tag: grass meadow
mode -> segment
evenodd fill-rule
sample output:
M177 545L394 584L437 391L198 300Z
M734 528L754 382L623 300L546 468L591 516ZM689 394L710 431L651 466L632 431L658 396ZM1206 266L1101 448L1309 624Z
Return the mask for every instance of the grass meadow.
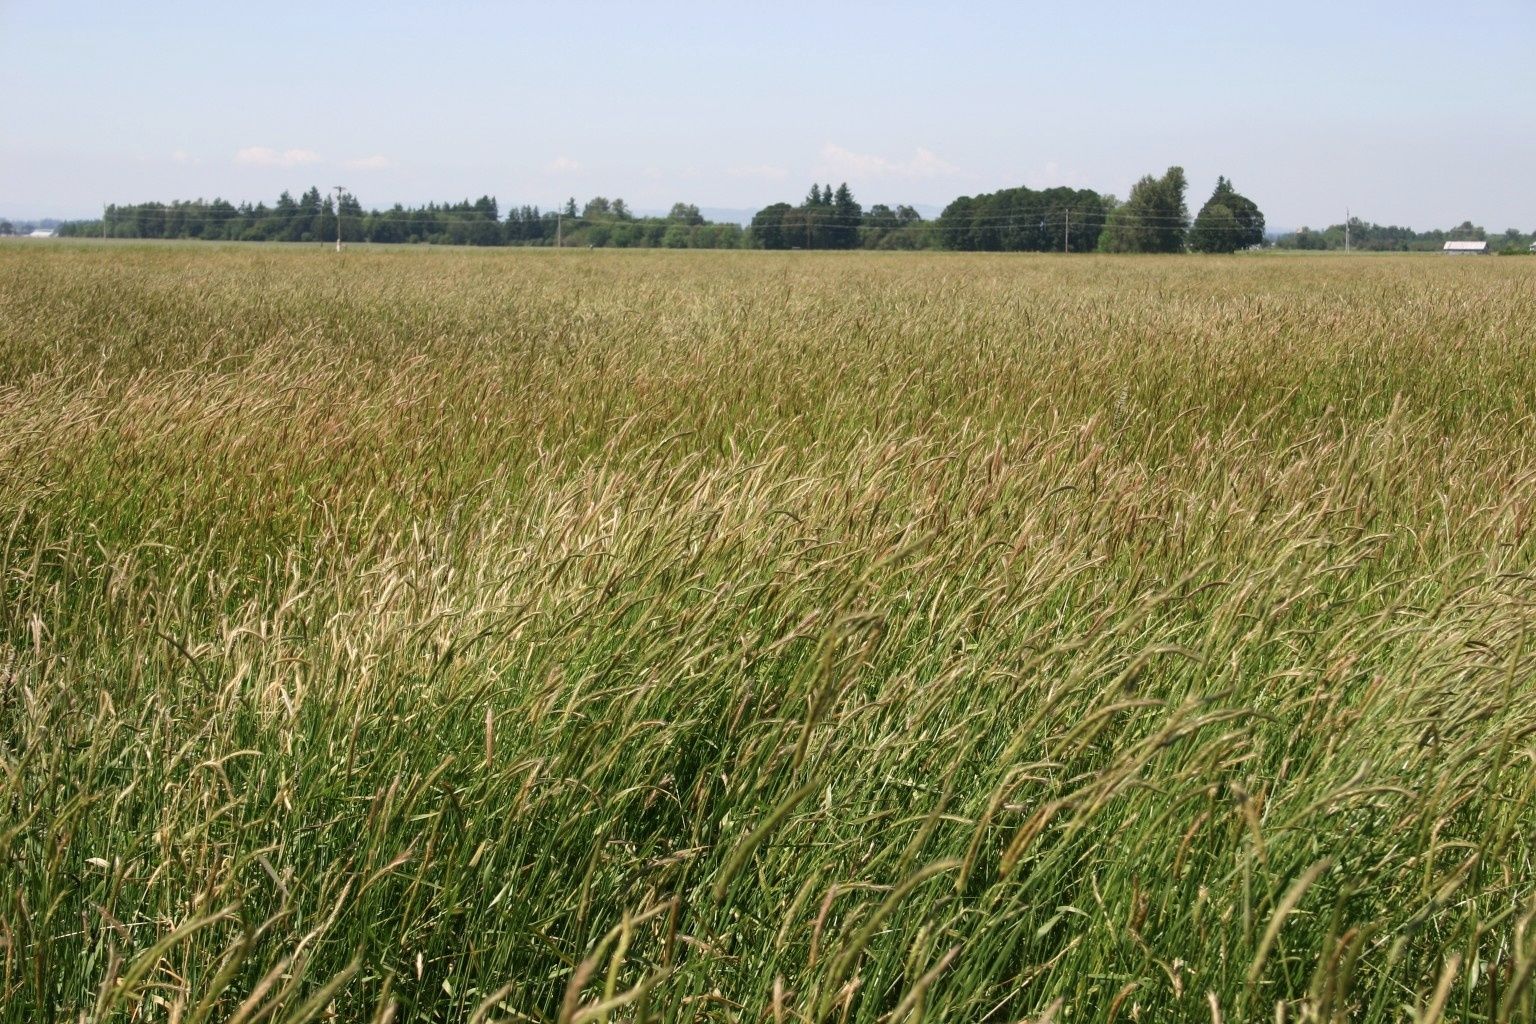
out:
M1536 945L1536 285L1526 261L1383 256L1140 258L909 254L584 252L22 243L0 246L0 1020L35 1022L505 1022L1532 1021Z

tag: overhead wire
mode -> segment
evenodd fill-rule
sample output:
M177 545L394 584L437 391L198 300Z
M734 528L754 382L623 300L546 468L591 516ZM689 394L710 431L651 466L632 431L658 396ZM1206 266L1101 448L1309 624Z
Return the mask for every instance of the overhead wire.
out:
M1070 218L1065 211L1051 211L1042 217L1012 214L983 215L945 224L942 213L939 217L871 224L866 216L857 218L813 217L801 220L794 226L897 229L911 227L945 231L999 231L1015 228L1101 226L1113 220L1142 224L1189 225L1192 218L1169 215L1152 215L1116 210L1106 211L1072 210ZM109 223L147 216L158 216L165 220L174 215L196 220L224 223L247 220L282 223L322 217L337 218L335 211L280 211L269 208L258 214L256 210L226 210L192 206L165 206L144 204L135 206L112 206L104 217ZM344 223L371 220L396 225L492 224L503 227L517 223L539 223L559 219L555 214L543 213L535 220L504 218L492 220L464 211L451 211L438 216L396 217L391 210L375 210L362 213L344 212L340 216ZM560 215L574 226L651 226L683 223L664 217L615 218L579 215ZM693 226L748 226L735 221L708 221Z

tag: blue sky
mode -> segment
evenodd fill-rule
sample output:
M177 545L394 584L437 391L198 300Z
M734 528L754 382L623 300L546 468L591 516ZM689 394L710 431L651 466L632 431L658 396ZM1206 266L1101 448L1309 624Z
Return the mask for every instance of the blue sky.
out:
M1023 184L1089 187L1123 196L1139 175L1182 163L1196 209L1223 173L1280 227L1340 221L1347 205L1358 217L1425 228L1472 220L1492 229L1536 226L1536 3L1525 2L1055 3L466 3L113 3L0 0L0 214L28 217L93 215L103 202L215 196L270 201L281 190L346 183L367 206L494 194L505 204L619 195L638 208L663 208L680 199L712 207L752 207L801 197L812 181L849 181L860 201L942 205L956 196Z

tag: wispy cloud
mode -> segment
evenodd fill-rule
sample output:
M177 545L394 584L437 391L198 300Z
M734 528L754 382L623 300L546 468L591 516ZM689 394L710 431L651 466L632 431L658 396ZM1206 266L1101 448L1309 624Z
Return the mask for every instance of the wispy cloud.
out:
M918 147L910 159L892 159L879 155L858 153L829 142L821 149L822 164L818 169L821 174L856 179L884 178L905 179L949 178L964 176L961 168L943 159L927 148Z
M375 154L365 157L346 161L345 166L355 169L368 170L383 169L392 166L393 161L381 154Z
M737 165L727 169L727 174L733 177L746 179L781 180L788 176L788 171L785 167L763 164Z
M321 158L318 153L307 149L292 148L279 151L270 147L254 146L239 149L234 158L236 163L258 166L279 167L290 167L319 162Z
M563 156L559 156L546 165L545 170L550 174L573 173L581 170L581 164L576 160Z

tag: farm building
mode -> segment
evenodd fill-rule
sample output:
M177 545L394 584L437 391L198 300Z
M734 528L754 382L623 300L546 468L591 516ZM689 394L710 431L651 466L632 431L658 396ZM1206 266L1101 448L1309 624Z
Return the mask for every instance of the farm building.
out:
M38 228L30 232L27 237L32 238L51 238L55 237L55 231L51 229Z
M1488 254L1488 243L1484 241L1449 241L1444 244L1442 251L1447 254Z

